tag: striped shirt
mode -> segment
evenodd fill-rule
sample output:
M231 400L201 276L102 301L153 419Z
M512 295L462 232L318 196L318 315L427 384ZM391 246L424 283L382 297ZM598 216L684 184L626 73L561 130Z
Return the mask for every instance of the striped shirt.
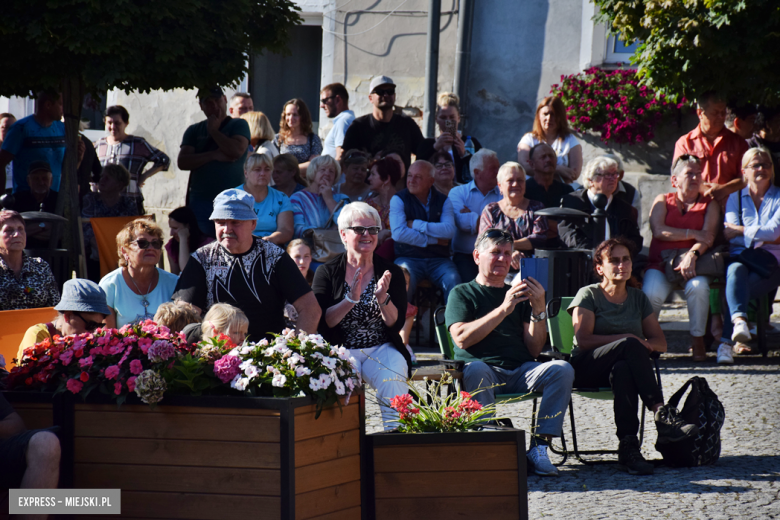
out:
M95 146L96 152L101 165L114 164L121 164L129 171L131 180L129 185L123 194L135 198L144 198L138 186L138 181L148 163L153 163L152 168L162 167L162 171L167 171L170 165L170 158L163 152L151 146L143 137L129 135L121 143L114 145L109 144L106 137L99 138Z

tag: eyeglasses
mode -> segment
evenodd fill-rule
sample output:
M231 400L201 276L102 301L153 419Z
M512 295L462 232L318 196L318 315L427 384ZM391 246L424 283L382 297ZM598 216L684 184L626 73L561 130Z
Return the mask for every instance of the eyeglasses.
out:
M133 242L137 244L138 248L142 250L147 249L151 246L153 249L160 250L163 244L161 240L157 240L149 241L145 239L138 239Z
M332 95L327 97L326 97L320 100L322 104L327 104L327 102L337 96L333 95Z
M451 162L440 162L442 163L437 163L434 165L436 170L441 170L447 168L453 168L454 164Z
M395 90L396 89L393 88L389 89L376 89L372 92L380 97L386 95L390 96L394 96L395 94Z
M772 169L772 165L768 163L757 163L759 164L750 165L746 167L746 169L757 170L768 170Z
M86 319L82 314L77 312L73 312L74 316L75 315L83 321L85 325L85 329L88 331L92 331L104 325L101 323Z
M380 231L380 227L376 226L367 227L359 226L347 227L357 235L362 236L367 232L371 235L378 235L379 231Z

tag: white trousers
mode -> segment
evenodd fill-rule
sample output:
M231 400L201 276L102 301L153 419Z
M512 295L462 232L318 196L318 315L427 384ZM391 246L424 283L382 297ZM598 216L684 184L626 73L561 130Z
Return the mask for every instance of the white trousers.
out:
M391 408L382 404L388 404L393 397L409 393L407 383L407 365L405 357L389 342L382 345L366 349L350 349L350 354L353 358L357 369L364 381L376 389L377 397L379 402L385 432L397 427L398 413Z

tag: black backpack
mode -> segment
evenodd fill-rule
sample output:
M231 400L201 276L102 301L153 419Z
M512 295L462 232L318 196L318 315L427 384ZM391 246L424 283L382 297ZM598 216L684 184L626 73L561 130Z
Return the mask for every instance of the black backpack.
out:
M722 404L714 392L710 389L706 379L699 377L692 377L669 399L668 406L677 407L683 395L690 386L691 391L678 415L688 424L696 424L699 428L698 435L678 442L668 443L656 443L656 449L661 453L666 464L675 467L694 467L714 464L720 456L721 446L720 432L725 420L725 412Z

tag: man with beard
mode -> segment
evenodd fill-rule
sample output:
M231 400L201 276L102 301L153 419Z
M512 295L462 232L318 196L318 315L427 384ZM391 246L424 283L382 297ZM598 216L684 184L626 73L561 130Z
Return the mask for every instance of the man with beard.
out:
M329 155L333 157L337 160L341 160L344 151L343 144L345 137L348 128L355 119L355 115L353 111L349 109L349 95L343 84L339 83L333 83L323 88L321 92L321 103L320 107L325 111L328 118L333 120L333 126L324 140L323 151L322 155Z

